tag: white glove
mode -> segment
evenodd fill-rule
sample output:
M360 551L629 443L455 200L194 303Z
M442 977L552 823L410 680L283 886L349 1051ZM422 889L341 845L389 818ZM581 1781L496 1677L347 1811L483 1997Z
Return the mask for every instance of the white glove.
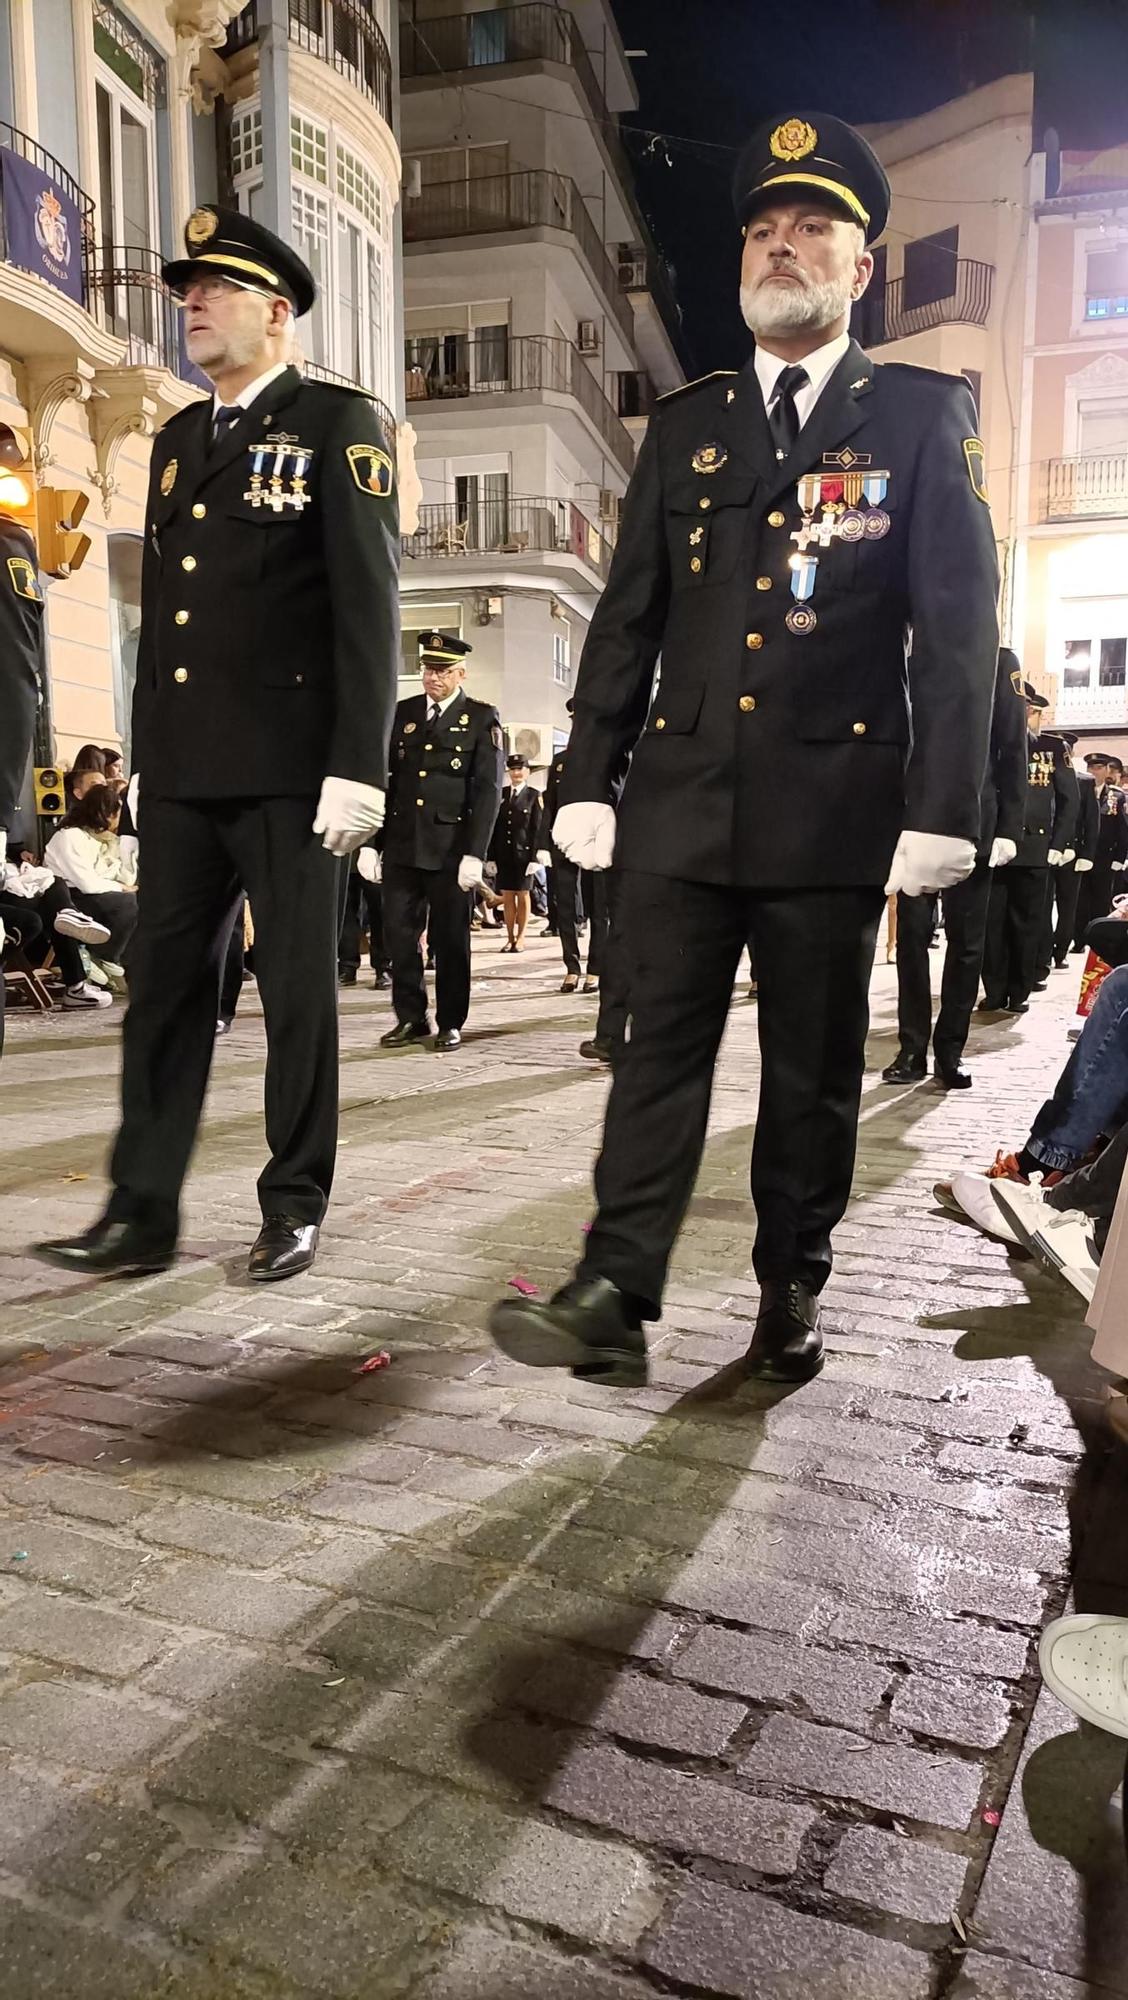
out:
M557 846L578 868L597 871L610 868L613 860L616 832L615 810L609 805L593 802L579 802L562 807L555 820L552 831Z
M312 832L323 835L322 846L335 856L345 856L360 846L384 825L385 793L378 788L355 781L328 776L323 781Z
M1084 858L1078 858L1075 862L1075 873L1086 873L1092 871L1094 863L1092 859Z
M899 837L885 889L886 896L901 892L910 896L936 893L965 879L974 869L976 856L974 843L969 840L905 830Z
M1052 868L1057 868L1063 865L1065 857L1063 852L1053 848L1049 848L1047 856L1047 863Z
M993 842L989 858L988 865L992 869L1005 866L1015 859L1017 852L1017 844L1011 840L997 837Z
M1112 871L1119 872L1125 869L1128 864L1120 861L1114 861L1110 864Z
M372 847L362 846L357 854L357 867L358 873L364 881L372 885L378 885L382 879L381 855Z
M552 866L552 859L551 852L547 849L537 850L536 857L537 864L547 867Z
M526 879L532 879L536 877L538 870L538 862L534 859L528 866L525 872Z
M462 858L458 866L457 880L459 889L466 892L483 886L484 873L482 860L475 856L467 855Z
M1076 860L1076 850L1072 848L1067 848L1063 851L1062 860L1064 865L1068 865Z

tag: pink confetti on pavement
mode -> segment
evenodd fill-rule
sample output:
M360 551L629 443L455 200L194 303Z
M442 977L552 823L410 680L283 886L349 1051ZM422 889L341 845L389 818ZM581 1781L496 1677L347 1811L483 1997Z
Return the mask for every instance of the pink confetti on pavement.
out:
M539 1286L519 1275L515 1275L508 1280L508 1287L513 1289L523 1296L528 1297L533 1297L541 1295Z
M998 1810L992 1809L985 1809L981 1815L983 1823L992 1827L998 1827L1001 1823L1001 1814Z
M360 1366L357 1372L364 1374L378 1371L391 1365L391 1354L385 1350L381 1350L367 1358Z

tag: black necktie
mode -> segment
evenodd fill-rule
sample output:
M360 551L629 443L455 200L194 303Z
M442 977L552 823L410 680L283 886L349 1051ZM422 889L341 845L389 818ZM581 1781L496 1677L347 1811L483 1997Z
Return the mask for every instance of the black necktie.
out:
M440 718L440 705L436 702L431 702L427 718L427 725L430 729L436 726Z
M809 379L806 369L799 365L791 365L784 368L777 379L774 398L769 414L769 425L778 460L782 461L789 455L799 434L800 424L794 399L796 391L808 383Z
M227 438L233 425L239 420L243 413L242 406L237 405L227 406L221 405L214 413L211 440L212 448L220 444Z

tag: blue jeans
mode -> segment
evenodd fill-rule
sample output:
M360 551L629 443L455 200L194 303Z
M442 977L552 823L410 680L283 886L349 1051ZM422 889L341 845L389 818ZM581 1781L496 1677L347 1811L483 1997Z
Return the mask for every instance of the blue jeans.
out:
M1114 1133L1128 1118L1128 964L1111 971L1101 987L1091 1013L1053 1092L1036 1117L1025 1150L1047 1170L1069 1171L1082 1162L1102 1135Z

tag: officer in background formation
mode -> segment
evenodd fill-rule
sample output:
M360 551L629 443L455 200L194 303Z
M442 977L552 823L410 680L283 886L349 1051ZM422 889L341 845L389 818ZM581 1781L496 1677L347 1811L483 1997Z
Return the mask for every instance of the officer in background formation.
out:
M1069 950L1077 929L1078 905L1085 878L1094 868L1099 838L1100 818L1096 789L1090 770L1076 771L1079 789L1078 817L1073 840L1075 858L1052 873L1043 943L1039 955L1037 986L1048 980L1050 960L1057 969L1065 969ZM1076 735L1059 732L1072 758L1077 740Z
M435 964L437 1033L434 1046L439 1053L458 1049L470 1002L472 891L482 885L484 864L501 794L501 728L495 707L467 696L463 688L470 645L456 636L430 630L418 638L424 691L397 704L392 735L387 818L383 838L383 888L385 939L392 964L393 1003L397 1025L381 1038L382 1046L399 1049L431 1035L420 940L425 929Z
M998 645L995 547L972 399L964 380L898 364L875 366L848 335L850 308L866 289L890 203L886 175L864 138L835 119L799 111L764 125L739 159L733 193L745 240L740 303L758 347L740 372L689 385L659 402L632 480L611 572L583 648L555 840L580 867L615 864L629 971L630 1034L615 1065L596 1185L598 1209L577 1274L553 1299L499 1301L489 1319L498 1346L531 1366L573 1365L588 1379L635 1384L647 1375L643 1321L659 1318L669 1256L692 1191L707 1127L713 1071L744 946L754 946L762 1072L752 1170L760 1308L747 1367L767 1379L806 1380L823 1365L817 1297L831 1270L831 1234L849 1199L864 1059L870 969L886 892L931 893L964 879L975 863ZM611 800L630 759L617 820Z
M943 893L943 916L946 941L939 1012L933 1032L929 951L937 913L935 896L897 897L898 1058L882 1072L885 1083L912 1084L925 1079L930 1037L933 1045L934 1075L944 1089L970 1088L973 1077L960 1066L979 985L993 872L1013 862L1022 833L1027 771L1026 725L1021 676L1016 655L1004 647L998 654L989 757L983 788L976 864L971 876Z
M553 844L547 842L535 857L551 871L557 925L566 972L560 991L571 994L579 988L581 973L580 928L585 919L588 926L587 954L588 961L583 990L586 994L597 990L604 959L608 925L606 882L600 874L590 874L581 879L580 870ZM559 785L564 772L566 752L561 751L550 764L543 795L542 837L550 834L559 805ZM565 705L570 716L575 709L572 698Z
M79 1237L39 1246L49 1261L104 1274L163 1269L176 1251L181 1188L198 1127L215 1040L217 990L233 912L244 891L253 909L255 970L266 1021L265 1111L270 1158L257 1184L264 1223L250 1255L250 1277L280 1280L312 1264L333 1177L338 1125L337 952L339 861L382 823L388 740L399 660L397 511L393 459L371 403L360 391L305 381L290 361L294 320L315 304L315 279L294 251L245 214L211 206L196 209L185 226L186 256L163 267L163 277L184 308L187 355L215 384L215 394L174 415L155 441L151 465L132 741L139 788L141 883L123 1036L122 1120L111 1162L112 1195L103 1217Z
M1041 720L1048 703L1029 682L1021 682L1027 717L1027 780L1022 833L1015 859L1004 869L996 871L991 890L983 968L984 995L979 1011L1019 1014L1027 1012L1044 924L1049 869L1057 869L1066 857L1073 858L1072 842L1080 804L1078 781L1066 746L1058 736L1041 732Z
M7 835L18 808L32 750L37 711L45 675L44 597L39 580L35 544L23 525L0 512L0 875L2 879ZM4 1046L4 980L0 973L0 1054ZM0 922L0 951L3 947L3 926Z
M1084 950L1086 932L1090 923L1109 914L1114 896L1124 887L1121 877L1128 861L1128 802L1123 786L1124 769L1120 758L1099 750L1087 754L1084 760L1095 787L1098 822L1098 834L1093 868L1080 890L1072 949Z
M507 785L502 793L500 807L489 848L489 857L496 865L496 887L502 898L508 940L502 951L521 951L530 908L530 878L535 874L542 842L543 802L541 792L531 785L529 762L523 754L515 751L506 758Z

